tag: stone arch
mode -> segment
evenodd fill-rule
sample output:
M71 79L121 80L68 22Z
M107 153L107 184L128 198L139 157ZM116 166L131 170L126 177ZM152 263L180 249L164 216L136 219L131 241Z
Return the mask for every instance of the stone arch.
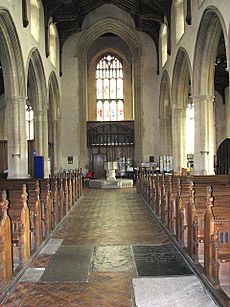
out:
M47 116L48 104L46 82L43 64L38 50L35 48L31 50L28 58L27 67L27 81L28 99L29 99L34 111L34 130L35 132L34 143L36 154L40 156L44 156L44 174L47 178L48 174L48 120Z
M0 58L3 72L5 91L5 97L4 97L6 108L8 126L7 129L8 165L8 177L12 178L23 177L28 177L27 166L27 146L24 121L25 119L25 110L24 108L26 97L25 77L24 66L21 48L16 29L10 14L6 9L0 9ZM20 118L20 123L18 118Z
M173 73L172 86L172 117L173 149L174 165L174 169L176 172L180 172L182 168L187 168L186 145L186 133L185 135L186 127L186 112L188 101L188 94L190 90L189 88L191 85L191 65L188 54L186 50L181 47L178 51L174 65Z
M57 171L59 167L60 152L60 131L59 133L60 125L60 93L58 81L55 72L51 72L48 83L48 93L49 91L48 98L49 102L48 115L48 138L49 150L48 154L51 159L50 163L51 165L51 172L52 174L56 172Z
M226 31L222 17L218 10L214 7L210 7L205 10L202 16L198 32L194 56L193 90L195 113L195 130L199 133L196 133L195 138L194 169L195 173L200 174L214 174L215 136L214 101L214 84L215 64L219 40L222 31L226 39Z
M80 91L79 95L81 103L80 106L80 121L82 124L80 128L80 159L84 164L87 159L86 128L86 113L87 95L86 91L87 87L87 65L86 63L87 53L90 46L95 40L104 34L111 33L120 37L129 47L132 57L133 83L134 110L135 126L135 163L138 164L143 160L142 146L142 121L141 119L142 115L141 104L142 106L142 101L140 73L141 64L142 46L139 39L134 30L131 29L126 25L120 21L110 18L106 18L97 22L85 31L81 36L76 47L75 55L79 60L79 74L81 77L79 81L79 87Z
M159 105L160 128L160 130L161 150L160 148L161 155L172 155L172 112L171 105L170 84L170 79L167 71L165 70L162 75L160 88Z

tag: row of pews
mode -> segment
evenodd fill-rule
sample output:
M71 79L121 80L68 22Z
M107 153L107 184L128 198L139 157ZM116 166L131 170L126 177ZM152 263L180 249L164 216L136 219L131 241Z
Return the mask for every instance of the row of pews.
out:
M56 177L47 179L36 180L34 179L0 179L0 187L1 191L0 198L0 293L6 288L15 273L21 270L29 260L31 256L39 247L44 239L46 239L56 226L71 208L75 202L81 197L83 189L82 186L82 176L80 170L74 170L68 172L64 172Z
M136 188L148 204L164 226L185 252L190 258L194 265L202 267L202 272L210 284L215 288L226 286L230 287L230 275L229 271L230 257L230 184L228 175L200 176L173 176L167 175L157 176L151 173L151 171L140 170L137 177Z

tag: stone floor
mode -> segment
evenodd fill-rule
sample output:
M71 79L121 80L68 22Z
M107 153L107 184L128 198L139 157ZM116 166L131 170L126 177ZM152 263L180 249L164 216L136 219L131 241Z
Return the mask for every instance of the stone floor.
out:
M85 189L84 196L72 209L64 221L58 226L47 245L39 253L30 264L25 273L5 299L1 306L11 307L22 306L28 307L67 306L101 307L118 306L136 306L132 280L139 277L134 255L145 247L150 247L152 252L153 246L167 246L172 243L133 188L119 190ZM71 275L69 279L65 275Z

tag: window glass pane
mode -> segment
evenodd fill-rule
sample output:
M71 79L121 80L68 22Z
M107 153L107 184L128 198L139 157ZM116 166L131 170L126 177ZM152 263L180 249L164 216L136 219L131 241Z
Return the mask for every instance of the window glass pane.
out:
M117 98L119 99L123 99L123 78L122 80L121 78L117 80Z
M124 113L123 106L123 102L124 101L120 100L118 102L118 121L124 120Z
M115 79L111 79L110 82L110 99L116 99L116 80Z
M97 103L97 121L103 121L103 108L102 103L103 102L99 101Z
M102 81L103 80L99 79L97 81L97 99L102 99Z
M103 121L118 120L124 120L123 99L123 72L122 63L113 55L104 55L101 59L97 64L96 75L96 91L97 103L97 120L105 120ZM118 110L118 104L119 106L119 113Z
M113 102L112 100L110 105L111 111L111 121L116 121L117 117L116 102L114 99Z
M110 121L110 106L109 101L106 100L104 103L104 121Z
M103 98L105 99L109 99L109 79L104 79L104 86L103 91L104 89L104 94Z

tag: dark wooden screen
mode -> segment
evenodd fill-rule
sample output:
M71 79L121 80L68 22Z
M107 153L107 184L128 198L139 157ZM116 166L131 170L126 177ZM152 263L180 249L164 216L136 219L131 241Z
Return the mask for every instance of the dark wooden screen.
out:
M134 127L134 121L128 121L98 122L87 122L87 143L88 147L89 169L95 172L95 157L103 155L105 161L115 161L120 158L124 157L134 159L134 148L135 144ZM99 171L98 168L97 166L97 171Z
M216 169L216 173L219 174L229 174L230 172L230 139L228 138L227 138L220 144L217 150L217 156Z
M7 141L5 140L0 140L0 173L2 173L6 170L8 169L8 165L7 148Z

